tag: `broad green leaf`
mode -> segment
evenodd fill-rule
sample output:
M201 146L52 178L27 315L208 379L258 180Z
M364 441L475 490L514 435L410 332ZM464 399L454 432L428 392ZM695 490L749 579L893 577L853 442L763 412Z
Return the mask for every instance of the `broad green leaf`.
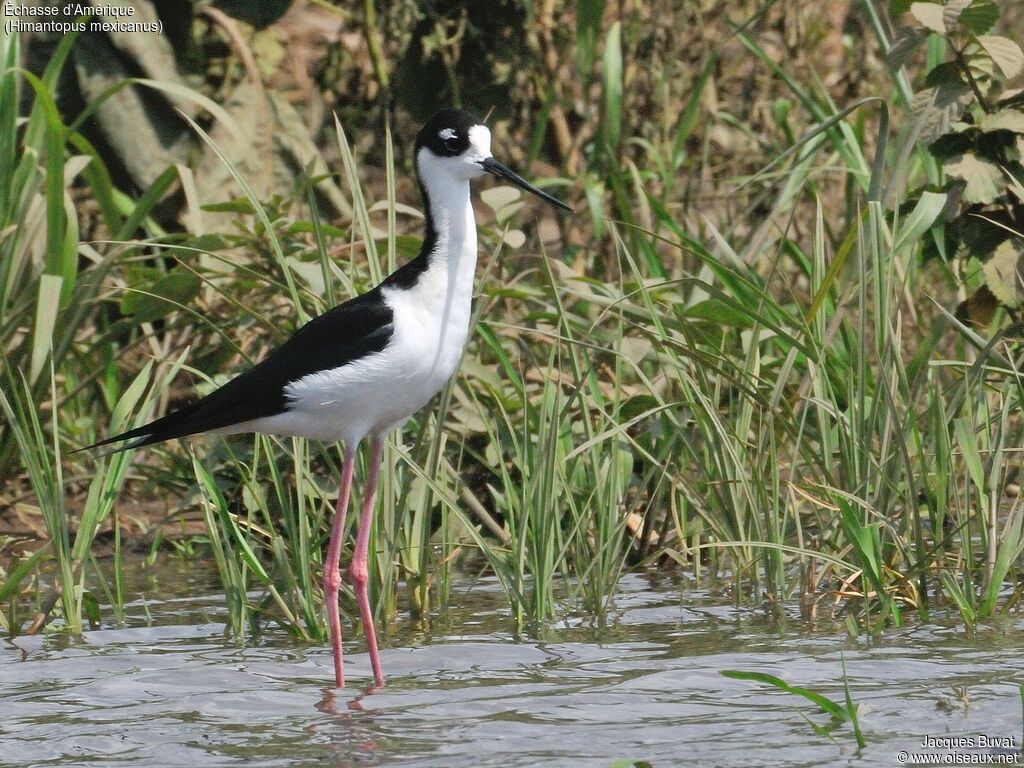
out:
M147 288L127 293L121 301L121 313L133 316L136 322L151 322L183 306L187 306L198 293L202 283L197 275L183 271L173 271Z
M990 54L974 41L965 46L964 58L971 75L977 83L988 84L996 74L996 67Z
M1007 78L1013 78L1024 71L1024 53L1018 43L1006 37L989 35L979 35L976 40L992 58L995 63Z
M987 32L999 18L1000 12L999 6L992 0L974 0L959 16L958 21L977 35Z
M329 238L347 238L349 233L340 228L325 224L320 224L318 229L316 225L310 221L296 221L289 225L285 230L290 233L308 233L315 234L318 232L322 235Z
M1001 243L993 252L991 256L983 265L982 270L988 287L994 296L1003 304L1012 308L1019 307L1020 288L1021 282L1020 259L1022 252L1019 242L1014 239L1008 239Z
M954 62L946 62L933 68L927 75L925 79L925 85L928 87L934 87L946 84L961 84L966 85L963 74L958 64Z
M977 203L990 204L1000 195L1004 188L1002 173L997 165L980 158L973 154L965 154L944 164L944 170L950 177L964 180L966 184L963 195L964 200L968 203Z
M910 7L910 12L919 23L926 28L936 33L944 35L947 31L944 21L944 10L943 6L929 2L913 2Z
M963 123L957 123L950 132L944 134L927 146L929 151L936 159L945 160L964 154L973 150L977 132L972 126L969 130L959 130Z
M999 210L993 210L981 215L965 212L958 216L954 222L958 230L959 237L970 254L983 260L987 258L994 248L1004 241L1008 235L1007 227L1013 228L1014 224L1013 220L1007 212Z

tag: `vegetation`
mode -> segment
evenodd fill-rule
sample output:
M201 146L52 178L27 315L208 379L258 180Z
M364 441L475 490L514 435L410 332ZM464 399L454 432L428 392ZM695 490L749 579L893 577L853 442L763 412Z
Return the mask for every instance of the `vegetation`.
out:
M820 735L832 738L830 731L847 722L852 725L852 735L859 749L863 749L866 743L860 728L858 709L854 704L849 689L849 681L845 671L845 658L842 663L845 700L844 704L840 704L817 692L801 686L793 686L776 676L764 673L734 670L720 670L723 676L734 679L758 682L773 686L785 692L796 695L816 705L822 712L831 716L831 722L826 726L819 726L804 716L810 726Z
M498 575L517 621L530 625L575 609L603 619L624 569L656 563L732 579L738 600L798 601L808 619L830 610L858 633L954 610L967 626L1016 608L1024 582L1020 467L1022 382L1017 313L1024 217L1024 102L1018 89L1024 57L1011 32L1021 13L986 0L880 5L866 1L839 6L865 37L852 44L829 15L736 3L710 14L660 1L642 5L500 3L481 17L457 4L364 6L358 15L320 2L310 9L358 35L336 58L303 59L320 80L304 82L308 124L325 126L311 141L302 116L272 85L286 68L279 44L289 19L234 19L211 5L173 33L188 38L187 58L145 78L77 81L79 103L58 98L74 73L88 72L89 37L68 35L56 43L40 76L19 68L22 40L0 36L0 372L0 466L5 514L41 515L47 544L6 536L0 619L12 633L27 630L26 607L76 630L108 603L117 620L124 595L96 569L97 541L111 531L115 559L121 555L125 504L166 498L157 516L202 515L204 552L213 552L239 637L273 620L300 639L324 636L319 570L341 461L338 447L263 437L195 440L107 456L70 451L158 414L222 381L317 312L373 284L419 246L407 139L438 98L494 114L496 148L577 206L577 216L559 223L504 189L487 190L476 328L458 377L388 445L373 537L372 588L378 615L394 618L400 588L419 617L446 605L453 572L482 565ZM128 113L135 121L124 146L89 133ZM349 97L333 121L317 111L339 92ZM269 174L254 154L293 172ZM897 41L893 21L914 27Z

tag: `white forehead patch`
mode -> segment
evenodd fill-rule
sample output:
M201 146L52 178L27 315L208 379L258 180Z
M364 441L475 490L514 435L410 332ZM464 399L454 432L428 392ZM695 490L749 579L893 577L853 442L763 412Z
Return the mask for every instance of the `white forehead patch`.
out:
M471 127L468 131L470 148L478 155L484 157L491 157L491 152L490 148L491 136L490 130L486 126L477 124Z
M457 134L455 130L451 128L444 128L439 131L438 135L441 140L446 141L450 139L455 138Z

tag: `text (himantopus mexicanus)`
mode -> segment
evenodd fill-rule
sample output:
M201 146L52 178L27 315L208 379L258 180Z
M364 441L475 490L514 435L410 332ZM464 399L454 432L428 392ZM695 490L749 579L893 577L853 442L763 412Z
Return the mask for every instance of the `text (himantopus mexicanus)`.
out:
M419 255L370 290L311 320L263 361L195 403L138 428L98 442L96 446L131 440L121 451L203 432L230 434L252 432L343 442L344 456L335 518L324 564L324 589L332 640L336 685L344 687L339 601L341 542L357 449L366 436L371 439L371 460L350 570L376 685L382 686L383 678L368 594L368 545L384 437L427 404L455 372L468 334L477 251L477 235L469 181L489 172L569 212L567 205L530 184L491 157L489 129L471 113L445 108L430 118L416 138L415 161L426 214L424 241Z

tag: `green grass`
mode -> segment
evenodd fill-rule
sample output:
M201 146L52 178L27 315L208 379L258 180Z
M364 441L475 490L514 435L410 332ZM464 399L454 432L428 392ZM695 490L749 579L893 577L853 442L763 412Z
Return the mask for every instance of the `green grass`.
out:
M1022 382L1014 332L970 328L932 299L946 274L920 262L919 242L935 225L947 201L945 193L923 193L904 211L902 194L939 173L925 152L887 139L905 131L905 72L892 72L893 108L874 95L838 106L817 77L800 83L742 26L735 35L752 60L773 69L786 103L777 103L769 145L721 108L716 119L758 144L760 171L732 181L731 190L754 190L745 215L699 204L677 188L701 163L688 140L700 132L701 91L714 83L717 50L708 54L681 113L666 101L660 140L630 135L623 54L630 30L616 25L600 35L592 16L579 29L584 64L602 63L599 129L579 180L580 212L563 225L579 245L549 253L532 237L518 250L508 232L531 219L505 209L481 227L483 254L473 335L460 373L431 406L388 441L371 548L371 595L384 627L397 619L400 587L416 621L445 607L454 573L482 568L498 576L517 624L532 628L576 610L601 621L613 611L618 578L630 567L660 562L733 580L738 598L813 606L838 598L854 632L876 633L911 619L955 612L968 627L1016 606L1021 593L1022 510L1010 487L1020 469ZM309 182L289 197L260 198L234 167L240 199L199 201L236 215L230 232L166 232L149 216L178 176L173 168L133 197L115 188L100 158L56 107L52 91L68 50L59 48L47 73L35 80L16 71L17 39L3 37L0 105L18 105L23 88L32 90L26 122L0 108L0 340L3 345L0 468L30 490L50 533L52 545L9 569L0 590L9 631L20 632L30 581L54 577L54 612L74 631L105 602L117 613L124 599L119 577L105 582L94 564L94 542L125 496L166 495L202 511L213 561L223 583L233 633L252 638L272 621L301 641L323 641L320 573L340 462L338 447L269 438L200 439L105 457L67 452L167 410L171 384L206 391L246 360L257 360L305 319L367 288L418 248L414 221L397 205L400 176L390 130L385 131L377 183L338 121L329 144L353 209L350 221L323 221ZM94 200L111 238L85 243L66 203L73 177L76 192ZM358 466L356 499L366 475ZM215 144L195 121L202 142Z
M841 704L811 689L801 686L795 686L785 682L779 677L765 673L736 670L721 670L720 674L731 679L752 681L770 685L784 692L798 696L812 703L831 718L830 724L823 726L819 725L800 713L817 734L833 739L832 733L837 727L847 723L851 725L853 738L859 750L867 746L860 727L858 708L854 704L851 696L844 658L842 663L844 702Z

